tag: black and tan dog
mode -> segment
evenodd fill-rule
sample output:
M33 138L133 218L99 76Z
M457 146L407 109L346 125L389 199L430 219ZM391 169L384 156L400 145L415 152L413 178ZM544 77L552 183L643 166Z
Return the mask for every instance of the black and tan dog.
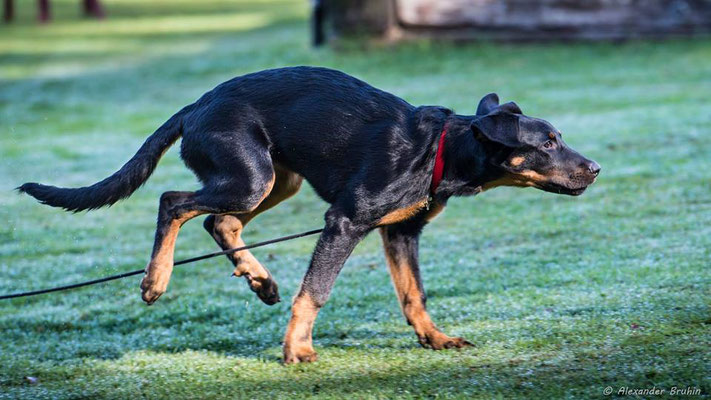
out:
M296 193L305 178L330 206L325 215L325 226L293 306L284 342L285 363L314 361L317 357L312 345L312 328L318 312L328 298L337 275L357 243L373 229L380 228L388 264L402 309L423 346L438 349L466 346L466 340L445 335L434 325L425 309L425 295L418 269L418 238L423 227L442 210L450 196L472 195L497 186L533 187L556 193L579 195L596 179L601 167L566 146L559 131L548 122L525 116L514 102L500 105L495 93L483 97L475 115L458 115L443 107L428 106L414 107L401 99L343 73L323 68L298 67L269 70L238 77L223 83L174 115L147 139L135 155L117 173L89 187L71 189L27 183L18 188L43 203L73 211L97 209L129 196L148 179L165 150L182 136L181 157L204 185L196 192L171 191L161 195L153 253L141 284L143 300L151 305L165 292L172 272L174 245L180 226L198 215L209 214L204 226L223 249L242 246L241 232L252 218ZM267 305L279 301L277 286L269 272L248 251L230 255L237 276L245 276L251 288Z

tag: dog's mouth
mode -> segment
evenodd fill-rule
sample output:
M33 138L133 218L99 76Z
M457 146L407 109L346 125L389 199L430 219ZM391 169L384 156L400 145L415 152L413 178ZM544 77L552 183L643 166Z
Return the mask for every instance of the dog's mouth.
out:
M552 182L548 182L539 186L540 189L549 192L559 194L563 194L573 196L578 196L582 194L586 190L589 185L587 185L575 188L571 188L564 185L557 184Z

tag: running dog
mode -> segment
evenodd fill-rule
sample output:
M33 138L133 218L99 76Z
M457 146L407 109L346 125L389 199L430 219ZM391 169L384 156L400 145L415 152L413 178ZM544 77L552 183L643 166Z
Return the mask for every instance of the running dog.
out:
M17 188L45 204L76 212L104 207L128 197L148 179L164 152L182 135L181 157L204 186L195 192L169 191L160 197L154 247L141 284L142 298L150 306L166 291L173 267L174 244L180 227L190 219L207 214L204 226L223 249L242 246L241 232L250 220L298 192L304 178L330 206L325 215L325 228L320 237L300 289L294 299L283 347L284 363L313 362L317 357L312 345L312 327L320 308L325 304L341 268L358 242L377 227L380 231L391 276L405 316L423 346L434 349L455 348L470 345L465 339L447 336L434 325L425 308L426 299L418 268L418 239L424 226L442 210L451 196L473 195L498 186L533 187L557 194L580 195L598 176L601 166L567 146L556 128L546 121L524 115L515 102L500 104L497 94L489 94L481 99L475 115L460 115L442 106L413 106L402 99L339 71L314 67L295 67L267 70L234 78L224 82L169 118L118 172L88 188L61 188L28 182ZM236 276L243 276L260 299L270 305L279 301L278 288L270 272L248 251L229 254Z

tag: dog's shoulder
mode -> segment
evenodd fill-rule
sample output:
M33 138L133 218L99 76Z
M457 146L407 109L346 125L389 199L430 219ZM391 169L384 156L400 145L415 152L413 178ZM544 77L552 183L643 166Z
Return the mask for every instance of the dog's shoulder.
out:
M439 106L420 106L414 109L409 125L409 134L413 139L423 145L436 143L440 135L443 130L448 116L453 115L453 111L447 108Z

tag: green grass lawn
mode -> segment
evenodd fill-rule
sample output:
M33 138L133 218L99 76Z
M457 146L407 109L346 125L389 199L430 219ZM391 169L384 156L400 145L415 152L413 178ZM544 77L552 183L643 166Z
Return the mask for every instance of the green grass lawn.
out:
M314 50L308 47L307 0L105 1L109 17L102 23L78 18L78 0L53 0L56 21L44 27L33 24L33 1L20 1L19 22L0 31L0 293L65 284L144 267L150 253L158 196L166 190L191 190L199 186L172 148L153 176L132 198L109 209L73 215L41 205L11 190L27 180L76 187L103 179L123 164L153 130L180 108L227 78L270 67L307 64L338 68L417 104L442 104L471 115L482 95L496 90L504 101L515 100L527 114L545 118L564 131L567 143L603 165L602 177L580 198L557 196L530 189L500 188L473 198L453 199L446 211L427 228L421 242L421 261L430 314L446 334L464 336L477 346L457 352L423 350L400 314L376 234L371 234L351 256L316 324L314 337L318 363L285 367L280 362L282 337L289 315L289 300L270 307L263 305L240 279L229 278L232 268L223 257L176 269L168 292L152 307L143 306L137 277L71 292L0 302L0 398L235 398L324 397L601 398L604 388L696 387L711 396L711 271L711 39L616 44L449 44L422 42L370 49ZM247 243L320 227L326 206L306 187L299 195L255 220L244 233ZM285 301L295 295L315 241L313 236L253 251L275 275ZM176 259L217 250L213 241L195 220L184 227L177 242Z

